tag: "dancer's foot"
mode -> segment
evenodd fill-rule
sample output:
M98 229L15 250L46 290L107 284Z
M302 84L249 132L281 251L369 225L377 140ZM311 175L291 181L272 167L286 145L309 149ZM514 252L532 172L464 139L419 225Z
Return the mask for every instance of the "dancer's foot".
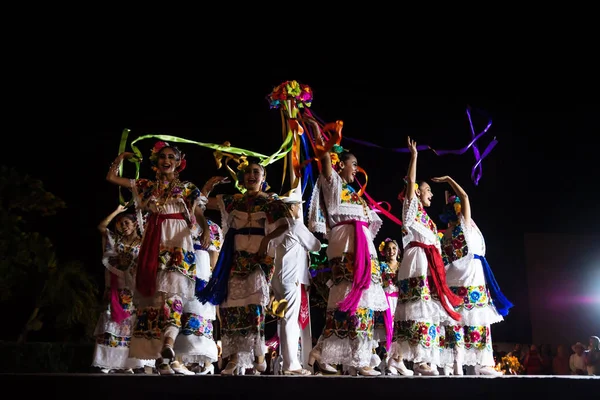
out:
M313 368L314 374L317 374L317 372L321 372L323 374L337 374L337 369L330 365L325 363L321 363L321 355L319 351L313 348L310 353L308 364L309 367Z
M404 363L402 359L398 360L394 358L390 358L388 362L388 368L390 368L390 372L393 368L394 369L400 374L404 376L413 376L414 372L407 368Z
M414 372L418 375L433 376L437 376L440 374L437 370L437 368L433 368L426 363L420 363L420 364L414 366Z

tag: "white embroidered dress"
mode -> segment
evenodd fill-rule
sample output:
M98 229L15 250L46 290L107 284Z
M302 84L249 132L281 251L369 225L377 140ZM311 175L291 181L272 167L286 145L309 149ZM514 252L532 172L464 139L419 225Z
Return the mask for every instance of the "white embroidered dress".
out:
M493 352L490 325L502 321L503 317L498 313L490 297L481 260L474 255L485 256L486 248L483 235L473 220L468 225L460 214L458 229L454 229L452 234L445 236L442 241L444 254L444 261L453 260L446 265L446 277L448 286L457 294L464 298L464 304L455 309L461 314L461 322L444 323L444 344L441 354L441 365L452 365L456 356L463 365L495 366Z
M384 311L388 309L386 297L381 284L381 276L377 254L373 241L382 224L381 219L351 187L345 183L337 173L333 173L329 181L321 175L313 191L309 212L309 229L314 232L323 233L328 240L327 255L334 277L329 291L327 308L326 325L317 345L321 352L321 362L329 364L341 364L358 368L370 367L372 352L379 346L373 335L374 319L374 311ZM371 261L371 282L368 289L363 290L355 317L348 317L338 311L338 305L350 292L352 285L355 244L355 225L341 223L354 220L368 223L362 228L368 244ZM323 215L321 206L326 209L327 219Z
M237 194L235 195L217 195L221 217L223 233L226 237L229 229L243 229L247 228L264 229L264 234L238 234L233 237L235 254L228 282L227 297L220 305L221 324L222 358L235 354L239 355L237 365L242 368L252 368L255 357L266 354L267 350L264 333L265 306L269 303L270 297L269 283L274 270L273 249L269 247L269 255L261 258L256 255L264 237L282 225L289 226L291 216L287 207L277 196L251 198L246 195Z
M216 318L216 306L208 302L202 303L195 297L184 305L182 317L182 327L174 346L175 353L180 355L185 363L196 363L203 364L207 362L213 363L218 360L218 351L214 337L214 322ZM209 281L211 276L210 256L207 250L201 248L200 239L202 228L195 223L192 234L196 256L196 279L205 283ZM212 233L213 229L221 233L220 227L211 221L209 225L211 232L211 244L208 250L215 251L220 250L220 242L215 243ZM220 235L218 241L222 240Z
M118 323L111 318L111 305L100 315L95 331L96 342L93 357L92 366L109 369L119 369L138 368L150 363L129 356L129 350L135 316L135 308L133 302L133 290L135 286L135 269L141 241L139 239L131 245L126 245L119 240L119 236L107 229L106 234L106 244L102 261L108 272L117 277L111 281L117 283L119 303L128 316L122 321Z
M398 300L394 318L394 340L391 351L391 356L418 363L422 362L439 364L439 336L441 323L450 319L437 297L432 297L430 286L431 275L429 271L428 260L424 249L416 246L409 246L411 242L418 242L427 245L434 245L440 251L439 239L437 235L437 228L424 209L420 200L415 195L411 200L405 199L403 205L403 239L404 255L397 273L399 290L398 295Z

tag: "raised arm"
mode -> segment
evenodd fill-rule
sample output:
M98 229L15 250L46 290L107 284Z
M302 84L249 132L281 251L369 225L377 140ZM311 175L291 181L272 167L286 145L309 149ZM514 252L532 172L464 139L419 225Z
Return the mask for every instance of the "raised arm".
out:
M407 139L408 148L410 149L411 156L407 173L407 184L405 197L410 201L414 197L415 193L416 174L417 160L418 154L416 142L409 137Z
M469 223L471 218L471 210L470 205L469 198L466 192L455 180L448 176L438 177L432 178L432 181L437 183L446 182L448 183L459 198L461 202L461 212L465 221L465 223Z
M125 211L126 207L120 204L119 204L116 209L112 212L105 218L101 221L97 228L100 232L102 236L102 251L104 252L106 245L106 238L107 230L108 226L113 219L119 214Z
M123 187L131 189L131 179L118 176L118 171L120 166L124 159L129 159L135 157L135 154L130 152L123 152L117 156L111 165L107 174L106 179L109 182L117 185Z
M225 183L229 183L230 181L228 177L218 176L214 176L209 179L204 185L201 191L202 195L207 197L208 201L206 205L206 209L215 210L219 211L218 200L214 197L209 197L210 193L216 185Z
M317 155L321 164L321 169L320 173L327 179L328 179L332 176L333 170L331 163L331 158L329 152L324 151ZM310 124L311 124L314 130L314 133L317 146L324 149L325 143L321 133L321 130L318 124L315 120L311 118L305 117L305 121Z
M116 209L112 212L105 218L103 219L97 227L101 234L105 234L107 230L107 228L111 221L119 214L123 212L127 209L124 205L119 204Z

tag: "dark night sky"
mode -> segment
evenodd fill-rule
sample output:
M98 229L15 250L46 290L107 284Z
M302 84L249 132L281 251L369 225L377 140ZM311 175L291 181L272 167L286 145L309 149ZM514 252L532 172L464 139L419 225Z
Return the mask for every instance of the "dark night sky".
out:
M101 277L100 238L95 225L117 206L118 190L104 180L108 167L117 154L121 130L131 128L130 139L147 134L169 134L201 142L220 143L227 140L235 146L271 155L281 144L280 112L269 109L265 96L283 80L294 79L312 86L314 93L312 111L325 121L344 120L344 136L365 140L391 148L405 147L407 134L419 143L442 149L463 147L471 139L466 112L467 104L490 113L493 123L489 133L481 139L481 150L495 136L500 143L483 162L483 177L477 187L469 179L474 154L437 156L424 150L419 156L418 177L426 179L445 174L453 176L470 194L473 216L486 238L488 259L504 292L518 305L507 320L495 328L496 339L526 341L529 333L523 236L525 232L594 232L597 211L596 154L591 141L597 129L598 104L588 104L560 96L520 95L456 97L396 93L387 77L350 80L316 78L305 74L265 73L262 78L249 76L235 80L206 75L202 83L186 86L174 77L172 82L163 77L157 85L150 79L144 84L129 85L124 78L112 83L78 84L74 78L66 87L60 82L46 83L36 98L15 101L20 128L11 139L17 144L2 162L42 180L46 188L66 202L69 207L40 225L40 229L55 242L60 259L78 259L84 261L95 275ZM368 193L378 201L389 201L395 215L400 216L401 207L396 198L407 169L408 154L365 147L343 140L342 145L355 153L360 164L369 174ZM181 177L200 185L217 172L210 149L182 143L181 148L187 154L188 167ZM442 204L445 185L432 184L435 197L429 213L436 219ZM399 237L399 227L384 217L384 227L376 239L377 244L386 237ZM268 167L270 185L278 191L283 162ZM474 112L475 131L483 129L487 121ZM154 140L145 140L138 144L146 158ZM153 177L148 164L142 164L141 177ZM567 217L566 211L576 209L575 215ZM42 134L42 139L34 139L33 134Z

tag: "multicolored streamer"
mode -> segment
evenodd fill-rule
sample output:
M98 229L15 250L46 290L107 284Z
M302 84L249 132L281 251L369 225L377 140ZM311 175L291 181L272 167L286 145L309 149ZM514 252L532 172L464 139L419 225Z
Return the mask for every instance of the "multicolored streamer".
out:
M469 148L473 148L476 161L472 169L471 177L476 186L479 182L482 175L482 161L491 151L497 142L495 137L481 154L475 142L488 132L492 122L490 117L487 125L483 131L478 134L475 133L470 111L470 107L467 107L467 114L470 124L472 140L467 145L462 148L454 150L437 150L428 145L421 145L417 146L418 151L427 150L432 150L436 155L455 154L464 154ZM386 202L378 202L369 195L365 190L368 182L368 177L365 171L361 169L358 171L365 175L365 182L363 185L357 180L360 189L359 194L364 195L372 209L376 212L384 215L397 224L402 226L401 219L392 214L390 204ZM401 153L410 153L410 148L391 148L380 146L370 142L352 138L345 136L344 139L369 147L379 148ZM311 111L305 110L312 119L319 120ZM316 153L325 149L318 149L313 143L313 148ZM339 134L337 138L337 142L341 141L341 126ZM328 144L332 143L331 136L328 140ZM383 205L387 206L385 209Z

